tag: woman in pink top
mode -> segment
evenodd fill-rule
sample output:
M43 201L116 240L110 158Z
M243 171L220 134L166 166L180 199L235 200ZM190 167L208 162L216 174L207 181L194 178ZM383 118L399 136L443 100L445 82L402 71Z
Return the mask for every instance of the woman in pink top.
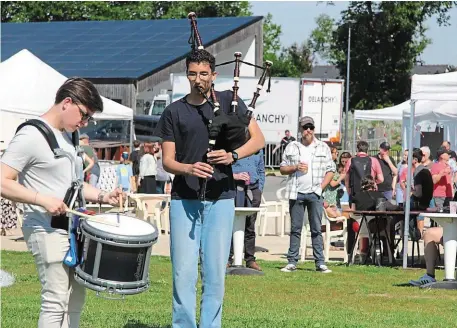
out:
M442 208L448 204L449 200L451 200L453 196L452 187L452 171L448 163L449 161L449 151L442 147L437 151L437 156L438 162L434 163L431 169L432 176L434 185L433 195L435 203L437 208Z

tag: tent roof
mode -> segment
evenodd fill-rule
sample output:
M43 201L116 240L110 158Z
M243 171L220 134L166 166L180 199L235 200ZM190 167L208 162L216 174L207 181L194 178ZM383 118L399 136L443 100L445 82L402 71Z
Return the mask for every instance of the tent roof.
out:
M2 111L20 114L28 116L37 116L42 114L47 111L54 102L56 93L58 89L64 82L67 78L42 61L26 49L24 49L0 64L0 108ZM93 117L97 119L120 120L133 120L133 110L109 99L102 97L104 108L103 113L97 114Z
M414 100L424 100L447 101L457 101L457 72L452 72L448 73L431 75L420 75L416 74L412 76L411 99Z
M402 119L403 111L410 107L410 102L409 100L395 106L380 109L366 110L354 110L354 116L356 120L365 120L369 121L386 120L396 120L401 121Z
M415 107L415 112L414 119L416 123L424 121L438 122L442 123L451 122L456 122L457 118L457 102L449 101L417 101ZM403 111L403 117L407 120L410 116L410 108Z

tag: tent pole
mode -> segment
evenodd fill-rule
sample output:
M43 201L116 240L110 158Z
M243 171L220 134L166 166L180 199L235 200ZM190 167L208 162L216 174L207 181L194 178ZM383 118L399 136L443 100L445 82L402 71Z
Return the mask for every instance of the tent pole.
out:
M410 129L408 138L409 140L408 148L409 148L408 154L407 175L407 185L406 190L409 191L411 190L412 180L412 167L413 143L414 115L415 117L415 100L411 100L410 122ZM408 262L408 252L409 230L409 221L411 208L410 199L410 192L406 192L405 213L404 231L403 242L403 268L407 268Z
M356 138L357 134L356 133L357 129L356 123L357 121L355 115L355 111L353 114L353 139L352 148L352 152L355 156L356 152Z
M133 150L134 133L134 124L133 117L130 121L130 141L129 143L130 151L129 150L130 154Z

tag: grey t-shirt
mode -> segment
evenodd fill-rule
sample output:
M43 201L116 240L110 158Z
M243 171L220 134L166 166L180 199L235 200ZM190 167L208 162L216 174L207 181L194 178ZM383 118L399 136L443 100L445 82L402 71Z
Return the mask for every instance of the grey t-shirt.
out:
M32 126L25 126L15 135L1 159L1 162L11 167L19 172L19 183L29 189L40 192L40 194L55 197L63 200L67 190L71 185L72 181L76 175L76 171L75 165L71 163L69 158L65 157L55 159L53 154L44 136L40 133L38 129ZM43 208L36 205L24 204L24 215L23 226L43 227L50 228L51 215ZM71 134L66 132L62 132L48 125L53 131L60 148L70 155L73 163L76 163L76 151L71 140ZM40 118L43 122L47 123L46 121ZM72 173L72 167L75 169Z

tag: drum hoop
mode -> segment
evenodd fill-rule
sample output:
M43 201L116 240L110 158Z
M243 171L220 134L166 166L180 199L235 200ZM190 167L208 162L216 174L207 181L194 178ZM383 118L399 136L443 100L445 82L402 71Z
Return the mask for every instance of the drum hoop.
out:
M150 247L157 243L157 237L155 240L146 242L140 242L134 239L130 241L122 240L116 240L116 241L105 239L106 237L95 236L88 232L83 229L81 229L82 234L87 237L87 238L103 244L115 246L119 247L132 248L139 248Z
M100 278L94 278L90 275L85 272L78 265L75 269L75 276L78 275L81 279L97 286L109 288L109 287L125 289L135 289L149 284L149 274L146 279L139 280L135 282L120 282L111 280L107 280Z
M100 241L105 243L112 242L118 244L122 244L129 245L125 247L138 247L138 245L151 245L156 243L158 238L158 232L156 227L154 226L155 230L152 234L139 236L133 235L121 235L109 233L103 231L93 227L88 224L83 220L80 226L83 233L85 232L87 236L92 236L99 239Z
M109 286L111 287L115 287L115 292L116 294L127 295L132 295L141 293L149 289L150 285L149 281L143 286L139 286L135 288L119 289L118 286ZM99 292L104 292L108 290L108 287L96 285L90 281L86 280L80 276L76 274L76 272L75 271L74 277L77 282L81 285L92 290Z

